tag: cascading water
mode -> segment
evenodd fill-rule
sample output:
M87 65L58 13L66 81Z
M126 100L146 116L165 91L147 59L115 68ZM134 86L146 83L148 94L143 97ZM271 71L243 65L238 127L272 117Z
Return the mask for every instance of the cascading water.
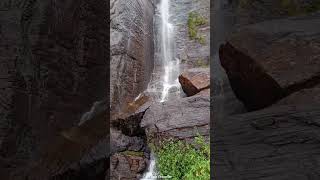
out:
M160 71L155 70L154 74L156 78L153 77L150 82L148 87L147 92L155 93L157 94L154 100L160 102L164 102L168 100L172 97L179 97L180 93L180 84L178 78L180 71L180 64L179 60L175 56L175 40L174 42L175 34L175 30L174 26L170 22L170 5L169 0L162 0L157 8L160 16L160 24L155 28L159 28L156 35L157 37L156 47L160 50L160 55L157 59L160 63L160 67L154 67L160 69ZM143 180L157 179L156 166L156 159L152 151L150 157L150 162L148 170L142 179ZM170 96L171 93L175 96ZM160 77L156 76L160 74Z
M176 58L175 49L175 28L170 21L170 5L169 0L161 0L160 4L158 5L156 10L158 13L155 18L158 23L155 26L156 35L155 47L156 51L155 60L156 61L154 73L149 84L147 92L151 92L156 94L155 101L163 102L173 97L178 97L180 93L180 84L178 80L178 76L180 72L180 64L179 59Z
M169 8L169 0L162 0L160 6L161 28L161 44L162 44L161 48L161 52L164 71L163 78L163 89L161 94L161 98L160 102L164 102L167 98L169 91L172 87L179 87L178 77L179 73L179 61L178 59L173 56L175 56L174 51L175 53L174 36L174 29L173 25L169 22L170 17Z

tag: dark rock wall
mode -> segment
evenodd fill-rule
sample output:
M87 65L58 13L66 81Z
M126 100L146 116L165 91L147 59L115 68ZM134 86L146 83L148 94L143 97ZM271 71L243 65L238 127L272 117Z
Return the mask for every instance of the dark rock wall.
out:
M44 147L50 146L50 139L55 137L57 133L78 123L83 113L89 110L93 102L106 97L106 92L108 53L108 43L109 29L106 11L107 7L107 1L76 1L72 0L64 1L39 0L11 1L7 0L0 3L0 87L0 124L1 128L0 149L1 160L1 177L9 177L8 172L13 173L15 169L28 166L31 161L37 159Z
M153 1L139 0L112 0L110 9L111 21L111 35L110 39L111 51L111 57L110 70L111 74L110 85L110 99L112 112L119 112L141 92L146 88L153 70L153 22L154 8Z
M319 49L319 13L292 17L288 14L284 14L278 17L286 17L278 20L269 20L260 15L242 19L258 21L264 21L238 29L228 40L226 44L221 46L220 53L220 58L234 91L237 96L251 112L226 116L218 122L216 118L213 127L213 158L214 156L212 176L216 179L249 179L261 180L274 179L319 179L319 167L317 161L318 157L319 141L316 134L319 130L319 77L318 67ZM257 14L264 12L256 9ZM258 4L267 1L257 1ZM238 22L240 26L244 22ZM244 17L237 17L238 20Z

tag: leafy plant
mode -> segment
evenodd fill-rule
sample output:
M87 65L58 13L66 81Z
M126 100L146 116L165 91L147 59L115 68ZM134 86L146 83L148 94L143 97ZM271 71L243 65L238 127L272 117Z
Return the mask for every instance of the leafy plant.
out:
M189 144L184 141L171 139L161 142L161 146L155 153L157 157L157 168L160 175L165 176L171 176L173 180L182 180L180 179L189 180L210 180L210 150L209 143L206 143L202 136L197 136L193 144Z
M198 35L198 30L200 26L207 24L207 20L202 16L195 12L191 12L189 13L188 22L188 28L189 38L192 40L198 40L199 43L204 44L205 44L205 41L204 36Z

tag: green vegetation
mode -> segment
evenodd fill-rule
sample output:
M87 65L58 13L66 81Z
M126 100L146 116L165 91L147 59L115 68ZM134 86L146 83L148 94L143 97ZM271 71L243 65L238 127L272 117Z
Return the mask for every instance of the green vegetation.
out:
M159 175L166 176L171 176L173 180L210 180L210 148L209 143L205 142L204 138L201 136L197 136L193 144L188 144L183 141L170 139L160 143L160 147L155 153L157 157L157 167Z
M205 68L209 67L209 64L204 61L205 60L199 59L195 62L195 63L197 67Z
M251 3L252 5L252 0L240 0L239 2L239 6L242 8L246 8L250 7Z
M144 156L144 152L140 151L123 151L122 154L132 156L137 156L141 157Z
M203 17L197 13L195 12L191 12L189 13L188 22L188 26L189 38L192 40L197 40L199 43L204 44L205 44L205 40L204 36L198 34L198 30L200 26L207 24L207 20Z
M299 2L295 0L280 0L281 9L282 7L288 14L288 15L292 16L297 15L306 14L314 12L320 10L320 0L314 0L309 3L303 4L302 6L301 2Z

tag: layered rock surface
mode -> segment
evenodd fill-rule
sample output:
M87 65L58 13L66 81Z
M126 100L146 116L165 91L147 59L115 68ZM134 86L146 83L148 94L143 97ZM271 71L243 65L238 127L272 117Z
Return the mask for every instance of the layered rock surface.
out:
M276 106L253 112L229 117L219 124L216 124L214 135L214 150L215 160L214 164L215 178L223 180L226 179L253 179L257 180L274 179L316 179L320 178L319 171L319 166L314 162L319 158L318 151L320 146L318 134L320 130L319 125L319 104L305 104L298 106Z

